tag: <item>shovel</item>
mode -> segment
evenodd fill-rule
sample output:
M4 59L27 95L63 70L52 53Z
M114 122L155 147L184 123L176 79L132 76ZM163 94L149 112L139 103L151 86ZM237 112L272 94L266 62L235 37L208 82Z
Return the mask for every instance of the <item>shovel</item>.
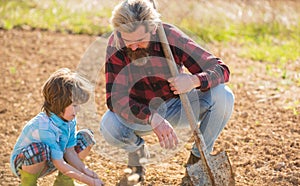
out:
M215 155L206 154L204 150L206 146L205 147L204 139L198 127L197 126L197 122L193 113L191 107L190 103L186 94L180 94L180 98L188 119L191 128L193 132L195 143L201 155L201 159L202 160L186 168L191 181L193 185L198 186L231 186L235 185L234 179L234 175L232 169L229 159L225 151L219 153ZM175 62L163 28L161 22L158 27L158 33L167 62L173 77L176 77L179 73Z

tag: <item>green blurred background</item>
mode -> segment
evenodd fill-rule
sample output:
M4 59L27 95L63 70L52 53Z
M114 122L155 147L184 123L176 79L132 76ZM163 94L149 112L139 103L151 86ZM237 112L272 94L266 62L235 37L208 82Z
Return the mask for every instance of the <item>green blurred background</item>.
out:
M177 26L183 30L201 44L211 43L215 44L220 43L225 47L232 44L239 47L240 51L238 55L244 58L267 63L276 63L279 67L284 68L285 64L300 59L300 33L299 29L300 21L300 1L294 0L253 0L249 1L237 0L226 0L228 1L216 0L207 1L201 0L173 0L172 2L165 0L158 0L159 10L162 16L163 21L168 22ZM111 32L109 21L113 7L120 1L112 0L45 0L41 1L35 0L0 0L0 28L5 30L16 29L22 29L29 30L36 29L74 34L102 35L106 35Z

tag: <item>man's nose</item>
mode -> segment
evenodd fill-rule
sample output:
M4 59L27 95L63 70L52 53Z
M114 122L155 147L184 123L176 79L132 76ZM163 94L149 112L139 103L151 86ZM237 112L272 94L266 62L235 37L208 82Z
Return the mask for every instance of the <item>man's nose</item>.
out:
M130 44L129 47L129 49L130 47L132 51L133 51L137 50L139 46L138 43L132 43L134 44Z

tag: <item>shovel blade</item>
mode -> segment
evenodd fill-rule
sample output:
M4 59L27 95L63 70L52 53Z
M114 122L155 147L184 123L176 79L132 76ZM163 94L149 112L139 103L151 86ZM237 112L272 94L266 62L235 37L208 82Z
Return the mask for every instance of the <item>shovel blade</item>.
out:
M224 151L214 155L208 155L207 158L207 162L212 174L213 180L216 186L234 186L235 184L234 176L230 162L226 152ZM209 186L211 185L209 179L210 181L209 173L204 171L203 168L202 161L198 161L198 162L194 164L187 167L187 171L191 181L194 186Z

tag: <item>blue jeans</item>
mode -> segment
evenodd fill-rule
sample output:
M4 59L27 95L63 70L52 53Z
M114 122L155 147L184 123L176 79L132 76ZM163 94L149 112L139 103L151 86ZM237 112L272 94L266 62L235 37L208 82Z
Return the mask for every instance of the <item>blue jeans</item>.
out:
M234 96L231 90L225 84L221 84L205 92L194 89L187 94L191 104L196 119L200 124L200 129L206 145L205 153L209 153L212 152L214 143L227 123L233 111L234 101ZM129 152L132 152L140 148L144 143L142 136L148 134L152 131L152 127L149 125L135 124L129 123L112 111L108 110L103 116L100 125L100 130L105 140L112 145L123 149ZM184 128L191 129L187 119L179 98L174 98L162 104L158 109L158 113L162 115L175 128ZM192 152L195 156L200 157L200 154L195 144L192 146ZM188 133L192 135L192 132Z

